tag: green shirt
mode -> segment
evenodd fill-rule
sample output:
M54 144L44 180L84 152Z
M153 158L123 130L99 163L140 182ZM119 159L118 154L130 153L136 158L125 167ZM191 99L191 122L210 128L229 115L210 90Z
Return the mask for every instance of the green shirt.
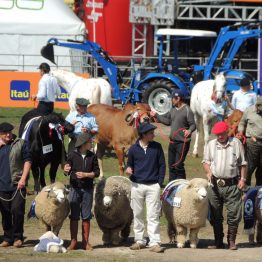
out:
M258 114L256 109L255 105L248 108L247 108L243 115L239 124L238 131L245 131L246 137L254 137L258 139L262 139L262 116Z

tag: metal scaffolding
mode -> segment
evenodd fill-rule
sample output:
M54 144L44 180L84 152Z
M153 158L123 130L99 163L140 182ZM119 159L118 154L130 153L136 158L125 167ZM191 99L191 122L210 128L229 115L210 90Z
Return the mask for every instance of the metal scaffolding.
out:
M168 27L173 26L176 20L189 20L194 21L198 20L213 21L241 22L262 20L262 6L238 6L227 0L215 0L211 1L205 0L130 0L129 20L132 24L133 28L132 32L132 56L137 57L145 57L147 45L147 26L154 26L155 30L162 26ZM156 55L158 43L155 39L154 44L154 55ZM165 52L168 56L170 47L167 43Z

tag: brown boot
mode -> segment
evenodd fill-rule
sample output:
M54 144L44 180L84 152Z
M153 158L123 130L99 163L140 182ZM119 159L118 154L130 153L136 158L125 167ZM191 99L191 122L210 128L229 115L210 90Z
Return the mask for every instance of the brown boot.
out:
M90 221L87 220L83 220L82 225L82 245L83 249L89 251L93 250L93 249L90 243L89 242L90 225Z
M208 246L208 249L224 249L225 247L223 241L224 234L223 231L223 225L221 224L214 224L213 227L214 234L215 240L215 244L213 245Z
M232 226L228 226L228 235L227 233L228 248L231 250L237 250L237 247L235 243L237 231L238 227Z
M71 238L71 242L67 249L68 250L75 250L77 247L77 241L78 225L78 221L76 220L70 220L70 230Z

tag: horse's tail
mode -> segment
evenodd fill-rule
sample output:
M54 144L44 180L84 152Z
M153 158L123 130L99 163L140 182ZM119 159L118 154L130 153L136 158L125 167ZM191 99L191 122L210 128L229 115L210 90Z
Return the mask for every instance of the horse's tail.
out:
M99 85L96 85L95 84L94 89L92 93L92 104L100 104L101 102L101 89Z

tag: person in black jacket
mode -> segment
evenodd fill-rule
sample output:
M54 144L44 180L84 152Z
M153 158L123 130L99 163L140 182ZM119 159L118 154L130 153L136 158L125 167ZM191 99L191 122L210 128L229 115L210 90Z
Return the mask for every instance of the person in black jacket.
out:
M24 239L23 235L24 233L24 219L26 199L26 186L31 166L32 158L26 141L19 139L14 139L15 135L11 132L15 127L9 123L5 122L0 124L0 200L0 212L2 216L2 225L4 234L3 241L0 245L1 248L5 248L11 246L18 248L22 247Z
M70 221L71 243L67 250L73 250L77 248L77 243L78 221L80 218L80 213L82 218L82 245L84 250L92 250L92 247L89 242L90 222L92 215L91 211L92 207L93 199L93 182L94 178L99 176L100 172L96 155L90 151L92 147L92 138L91 134L87 133L83 133L78 136L75 146L76 150L69 154L67 162L64 168L64 174L70 176L70 190L69 197L71 213L70 216Z
M146 240L144 237L144 203L146 203L147 221L147 230L150 241L148 245L151 251L159 253L164 251L164 248L159 245L161 245L160 234L160 222L159 220L161 207L160 198L160 189L163 183L165 175L165 168L166 168L163 150L161 144L154 141L154 132L155 126L148 123L141 123L138 128L139 138L135 144L131 146L128 153L128 157L126 173L129 175L132 182L131 197L131 208L133 209L134 219L134 223L135 243L129 248L132 250L138 250L146 247Z

